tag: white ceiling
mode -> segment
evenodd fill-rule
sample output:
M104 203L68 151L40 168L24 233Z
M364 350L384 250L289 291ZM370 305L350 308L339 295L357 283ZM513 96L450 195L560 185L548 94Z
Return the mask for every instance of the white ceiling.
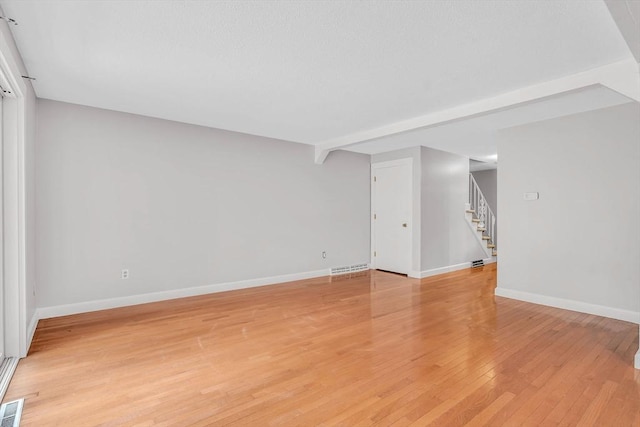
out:
M18 1L0 0L4 13L20 24L11 28L30 75L38 79L33 85L39 97L305 143L314 144L398 122L630 58L631 53L603 1L418 1L412 2L356 1ZM346 148L367 153L384 151L408 144L433 146L477 158L492 154L491 132L507 124L538 120L546 114L527 104L511 114L503 110L464 125L457 123L391 136ZM595 108L629 100L595 90L569 94L566 102L550 100L560 115L582 108L586 99Z

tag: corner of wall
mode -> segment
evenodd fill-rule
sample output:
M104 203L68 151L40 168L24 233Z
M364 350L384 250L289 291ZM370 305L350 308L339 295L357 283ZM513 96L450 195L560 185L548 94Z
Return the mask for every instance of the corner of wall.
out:
M26 345L25 344L26 349L25 353L20 357L26 357L28 353L34 337L40 317L39 314L39 310L35 310L32 316L27 330Z

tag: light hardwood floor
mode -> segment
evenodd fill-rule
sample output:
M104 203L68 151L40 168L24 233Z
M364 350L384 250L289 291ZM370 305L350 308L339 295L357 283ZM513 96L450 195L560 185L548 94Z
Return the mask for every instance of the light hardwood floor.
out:
M22 426L179 426L356 425L541 426L554 425L640 426L640 375L631 365L638 346L638 327L634 324L495 297L496 264L477 270L466 270L421 280L371 270L351 277L321 278L40 321L29 356L21 361L4 401L26 396Z

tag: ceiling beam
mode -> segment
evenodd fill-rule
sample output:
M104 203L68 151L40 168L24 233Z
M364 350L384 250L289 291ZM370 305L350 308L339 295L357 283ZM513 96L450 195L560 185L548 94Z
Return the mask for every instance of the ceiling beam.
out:
M631 52L635 58L636 62L640 63L640 2L627 0L605 0L605 3L610 13L627 44Z
M339 137L319 143L315 147L315 160L316 164L322 164L330 152L363 142L417 129L435 126L441 124L507 108L595 85L602 85L640 103L640 76L638 63L634 59L621 61L568 76L538 84L525 87L492 97L469 103L380 127Z

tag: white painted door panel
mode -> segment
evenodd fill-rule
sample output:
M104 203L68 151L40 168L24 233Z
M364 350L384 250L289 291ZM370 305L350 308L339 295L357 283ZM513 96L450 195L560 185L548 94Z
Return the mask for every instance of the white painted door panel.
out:
M3 260L4 256L1 248L4 248L4 235L2 230L0 230L0 304L0 366L5 358L4 315L5 317L4 279ZM0 147L2 147L3 123L2 97L0 95ZM3 173L1 162L0 163L0 188L3 187L2 177ZM3 221L2 212L0 209L0 225Z
M376 269L385 270L404 274L408 273L410 268L411 242L411 164L406 162L401 164L393 164L389 166L373 165L372 170L374 178L373 184L374 216L373 224L374 232L374 264Z

